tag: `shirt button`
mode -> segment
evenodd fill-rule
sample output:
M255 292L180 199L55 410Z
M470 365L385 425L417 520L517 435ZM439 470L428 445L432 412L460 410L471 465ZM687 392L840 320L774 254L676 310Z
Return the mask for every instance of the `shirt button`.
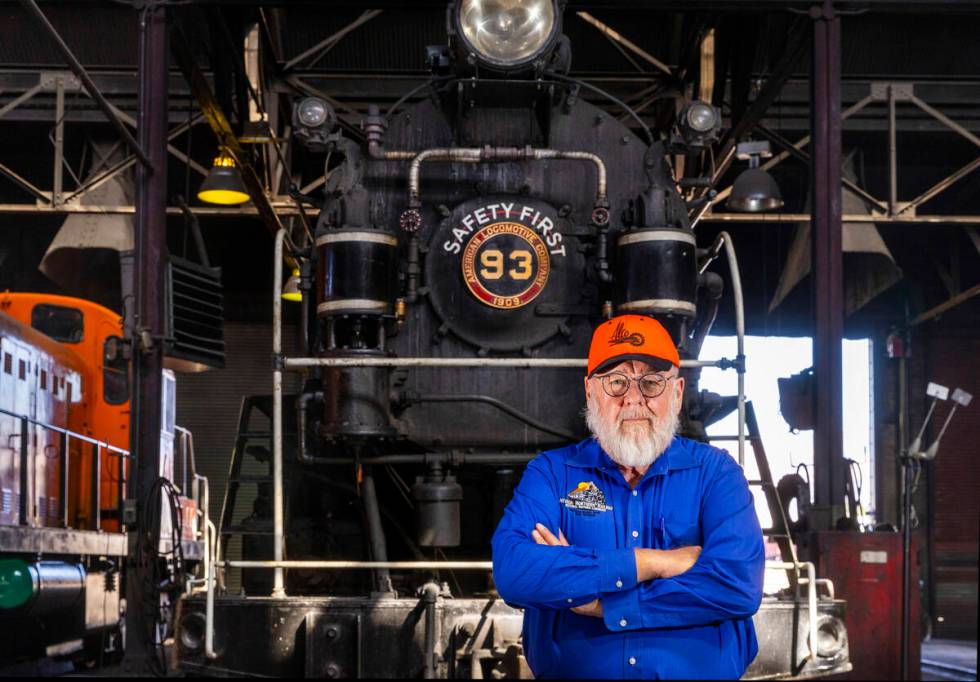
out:
M617 580L615 584L617 588L621 588L623 585L622 581L621 580Z
M633 530L631 534L633 538L637 538L639 535L638 531Z
M573 601L573 599L572 598L568 598L567 601L567 603L572 603Z
M619 621L619 625L622 627L626 627L627 625L627 620L624 618Z
M628 660L628 661L631 666L636 664L636 658L634 657L630 657Z
M638 495L638 491L634 489L632 492L632 494L634 497Z

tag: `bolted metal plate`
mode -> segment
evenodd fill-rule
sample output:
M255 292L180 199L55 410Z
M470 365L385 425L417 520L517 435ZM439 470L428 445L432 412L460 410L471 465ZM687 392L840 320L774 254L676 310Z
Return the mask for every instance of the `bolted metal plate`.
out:
M305 624L305 678L327 678L332 679L360 677L359 656L360 630L360 615L348 613L318 612L311 612L306 615Z

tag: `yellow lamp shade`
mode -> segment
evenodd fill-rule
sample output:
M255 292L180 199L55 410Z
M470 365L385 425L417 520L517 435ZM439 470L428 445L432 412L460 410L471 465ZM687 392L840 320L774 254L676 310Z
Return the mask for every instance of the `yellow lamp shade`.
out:
M291 275L286 282L281 295L284 300L296 302L302 301L302 293L299 288L300 272L300 268L294 268Z
M197 196L202 201L213 204L224 205L237 205L247 202L250 197L245 187L240 173L236 166L233 158L227 154L221 154L215 160L212 168L202 184Z

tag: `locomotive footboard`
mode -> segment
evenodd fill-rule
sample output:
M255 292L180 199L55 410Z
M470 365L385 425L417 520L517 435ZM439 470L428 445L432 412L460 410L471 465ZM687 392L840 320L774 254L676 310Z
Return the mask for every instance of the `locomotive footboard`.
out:
M425 593L420 598L262 597L218 597L214 605L214 659L205 656L206 600L202 595L183 599L178 608L177 647L178 664L183 671L193 675L355 678L440 678L445 679L532 678L521 644L522 613L496 598L455 599L438 593L428 605ZM761 649L743 679L797 679L841 673L851 669L844 619L845 602L839 600L821 600L817 606L818 643L813 657L808 644L809 605L805 601L766 598L754 619Z

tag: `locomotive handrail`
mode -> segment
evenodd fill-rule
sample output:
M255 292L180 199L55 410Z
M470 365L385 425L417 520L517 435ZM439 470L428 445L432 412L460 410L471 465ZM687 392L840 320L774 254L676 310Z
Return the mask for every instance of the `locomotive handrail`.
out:
M429 148L415 153L410 163L408 181L409 205L416 208L421 200L420 183L420 173L422 162L433 160L470 163L535 160L575 160L591 162L597 169L595 206L606 206L607 194L607 174L605 165L601 157L591 152L575 150L562 150L547 148L488 146L480 147Z
M124 457L130 457L132 456L128 450L114 446L105 441L101 441L70 430L17 413L1 408L0 413L18 419L26 421L31 424L62 434L67 435L71 438L80 440L90 444L104 448L115 456Z
M20 433L11 435L20 438L21 493L20 516L19 520L21 525L27 525L28 519L26 500L34 493L28 490L28 424L60 434L59 453L61 476L59 515L65 527L69 527L69 512L68 504L70 461L69 441L73 438L94 446L94 482L92 491L94 511L94 530L101 530L101 454L104 448L110 456L119 457L120 478L119 483L119 502L121 506L124 485L123 474L123 458L131 457L129 451L56 425L5 409L0 407L0 413L20 421Z
M334 358L312 357L282 357L282 366L287 369L297 369L313 367L450 367L461 368L465 367L488 368L565 368L586 369L588 359L580 358L454 358L422 357L410 358L348 357ZM681 368L693 368L716 367L722 369L739 369L739 359L721 358L716 360L681 360Z

